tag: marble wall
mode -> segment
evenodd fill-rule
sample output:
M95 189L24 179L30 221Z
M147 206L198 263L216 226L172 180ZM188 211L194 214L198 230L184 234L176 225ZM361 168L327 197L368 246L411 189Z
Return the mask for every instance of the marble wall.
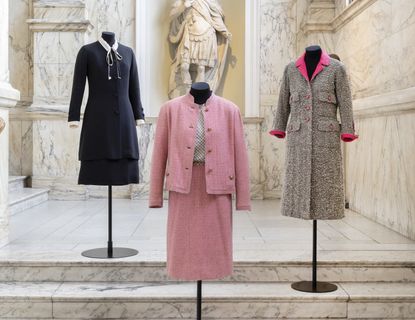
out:
M346 171L347 195L352 209L415 240L415 167L413 159L415 155L415 57L412 53L415 49L415 2L411 0L390 1L386 0L369 1L355 0L353 5L343 11L338 7L341 22L351 16L350 21L340 24L333 37L335 51L342 59L348 68L351 78L353 95L355 99L356 127L360 136L358 141L346 146ZM364 7L364 10L355 10L354 8Z

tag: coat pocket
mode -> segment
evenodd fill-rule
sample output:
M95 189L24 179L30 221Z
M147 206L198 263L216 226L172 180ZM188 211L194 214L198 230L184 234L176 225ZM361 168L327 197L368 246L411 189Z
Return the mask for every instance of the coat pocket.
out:
M317 122L316 141L316 145L320 147L331 148L338 148L340 145L340 126L339 122L335 119L319 119Z
M291 120L287 127L287 133L291 133L297 131L299 131L301 126L301 122L298 120L293 120L292 122Z
M319 100L328 103L337 104L337 99L335 94L327 91L321 91L320 93L319 91L318 98Z
M289 102L290 100L290 105L292 105L298 103L298 102L300 99L299 93L297 92L293 92L290 96Z

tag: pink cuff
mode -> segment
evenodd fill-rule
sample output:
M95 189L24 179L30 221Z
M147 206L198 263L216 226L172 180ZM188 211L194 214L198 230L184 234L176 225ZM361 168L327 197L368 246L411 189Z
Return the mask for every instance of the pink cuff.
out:
M284 131L274 130L272 130L268 133L270 134L277 137L283 139L281 138L285 138L286 134Z
M351 134L347 133L345 133L341 135L341 139L345 142L351 142L357 139L358 137L358 135Z

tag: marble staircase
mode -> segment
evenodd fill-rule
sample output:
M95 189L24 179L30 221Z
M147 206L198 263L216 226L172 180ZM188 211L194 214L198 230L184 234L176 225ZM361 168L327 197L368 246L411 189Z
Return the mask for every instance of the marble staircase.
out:
M35 189L26 187L27 176L9 176L9 211L11 216L22 211L33 207L48 200L48 189Z
M192 282L175 282L167 278L163 257L144 252L139 256L121 260L96 261L69 254L51 252L46 256L33 256L23 257L17 252L9 255L8 261L0 254L0 319L160 319L194 319L195 309L196 283ZM381 257L358 260L354 258L341 262L339 256L325 259L319 264L319 280L335 282L339 288L336 292L321 294L300 293L291 289L291 282L310 278L310 263L299 257L296 262L279 259L259 262L251 261L236 261L234 275L221 281L203 283L203 319L287 319L415 319L415 261L413 255L406 256L392 254L387 257Z
M126 246L139 250L138 256L113 260L97 260L81 257L81 251L106 244L106 200L88 201L49 201L10 218L10 243L0 249L0 320L23 320L56 319L79 320L93 319L148 320L196 319L196 283L171 281L167 276L165 242L166 208L148 210L146 201L115 200L114 237L117 246ZM290 286L292 282L311 279L310 224L306 221L299 221L275 215L275 202L255 201L253 205L254 212L234 215L234 275L219 281L203 282L203 319L221 320L322 319L415 319L415 242L350 212L343 221L320 223L318 279L338 284L338 291L324 294L313 294L294 291Z

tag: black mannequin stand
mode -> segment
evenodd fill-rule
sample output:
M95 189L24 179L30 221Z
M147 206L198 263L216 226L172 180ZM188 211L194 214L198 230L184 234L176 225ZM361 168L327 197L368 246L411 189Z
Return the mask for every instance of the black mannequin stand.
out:
M212 93L212 92L208 83L202 82L196 82L198 83L194 83L191 87L190 94L194 97L194 101L195 103L200 105L206 103L207 100L211 97ZM198 280L200 281L197 281L197 297L196 312L197 316L196 318L197 320L201 320L202 318L202 280Z
M82 256L88 257L89 258L102 259L123 258L133 256L138 254L138 251L134 249L117 247L113 247L112 234L112 188L111 184L108 188L108 240L106 248L100 248L92 249L82 252Z
M290 286L294 289L298 291L316 293L332 292L337 290L337 286L334 284L326 282L318 282L317 279L317 220L313 220L313 247L312 276L312 281L302 281L294 283ZM310 80L321 58L322 50L320 46L314 45L315 46L310 46L305 49L305 61L307 68L307 72Z
M295 290L304 292L319 293L331 292L337 290L337 286L334 284L326 282L321 282L317 281L317 220L313 220L313 251L312 274L312 281L302 281L294 283L290 286Z

